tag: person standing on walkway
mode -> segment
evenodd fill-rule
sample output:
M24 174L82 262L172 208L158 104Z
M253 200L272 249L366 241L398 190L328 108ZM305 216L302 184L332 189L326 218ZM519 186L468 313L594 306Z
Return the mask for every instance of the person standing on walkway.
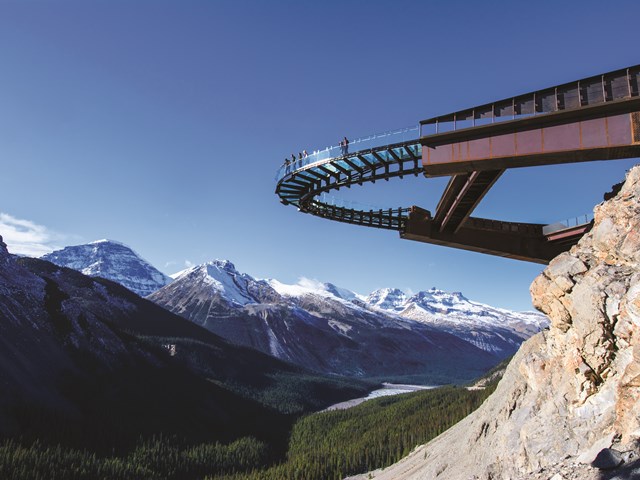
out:
M345 136L342 142L343 144L343 155L349 154L348 153L348 149L349 141L346 136Z

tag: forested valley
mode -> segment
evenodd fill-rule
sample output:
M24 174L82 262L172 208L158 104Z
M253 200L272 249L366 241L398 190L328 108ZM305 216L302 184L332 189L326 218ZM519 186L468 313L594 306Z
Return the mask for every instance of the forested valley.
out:
M104 453L66 445L62 442L55 443L29 439L6 439L0 446L0 478L20 480L54 479L61 480L125 479L208 480L268 480L275 479L328 480L387 466L409 453L414 447L435 437L476 409L493 390L494 384L483 390L471 390L452 386L371 400L350 409L314 413L300 417L293 425L285 420L277 425L270 421L271 439L248 436L229 443L213 442L194 442L185 437L157 435L141 439L127 452ZM283 444L282 439L288 437L288 445ZM101 432L90 432L98 437Z

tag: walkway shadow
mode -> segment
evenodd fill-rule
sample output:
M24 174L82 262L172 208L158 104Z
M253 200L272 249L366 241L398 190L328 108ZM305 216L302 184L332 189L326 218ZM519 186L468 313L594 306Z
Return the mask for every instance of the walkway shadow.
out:
M598 480L640 480L640 459L625 464L618 468L614 469L610 471L601 471L599 475Z

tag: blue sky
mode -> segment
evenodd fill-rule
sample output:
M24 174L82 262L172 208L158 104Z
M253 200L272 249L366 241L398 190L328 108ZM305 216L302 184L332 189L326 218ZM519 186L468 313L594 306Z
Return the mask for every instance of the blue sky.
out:
M637 37L638 1L538 1L290 1L0 0L0 231L13 251L33 252L106 238L122 241L167 274L216 258L231 259L242 272L292 283L303 277L332 282L363 294L386 285L414 292L432 287L461 292L473 300L516 309L531 309L528 286L543 266L402 240L397 233L336 223L306 215L280 204L274 194L273 174L286 155L336 144L344 134L351 138L417 124L421 119L639 63ZM473 215L546 223L587 213L636 160L626 160L507 171ZM350 189L348 198L388 206L416 204L434 210L443 181L420 178Z

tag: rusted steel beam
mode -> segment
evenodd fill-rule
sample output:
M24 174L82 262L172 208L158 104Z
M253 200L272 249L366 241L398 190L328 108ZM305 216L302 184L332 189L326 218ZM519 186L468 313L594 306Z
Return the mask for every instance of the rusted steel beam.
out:
M612 159L631 158L640 156L640 132L633 127L640 121L640 97L629 100L618 101L591 107L504 122L498 124L475 127L420 138L424 147L422 151L422 162L425 175L430 176L459 174L474 171ZM613 106L619 111L612 111Z
M570 242L549 242L542 232L543 225L503 222L474 218L472 217L455 232L448 231L440 232L439 227L425 210L419 209L414 209L406 220L404 228L400 233L400 238L438 245L452 247L482 253L537 263L546 264L560 253L569 249L581 237L577 236Z
M577 237L578 239L582 237L586 232L590 230L592 224L584 224L571 227L545 235L546 240L550 242L564 241L573 239Z
M465 175L457 175L452 177L444 192L436 210L434 221L439 225L439 231L449 230L455 232L464 222L493 185L505 170L496 170L498 171L479 172L475 172Z

